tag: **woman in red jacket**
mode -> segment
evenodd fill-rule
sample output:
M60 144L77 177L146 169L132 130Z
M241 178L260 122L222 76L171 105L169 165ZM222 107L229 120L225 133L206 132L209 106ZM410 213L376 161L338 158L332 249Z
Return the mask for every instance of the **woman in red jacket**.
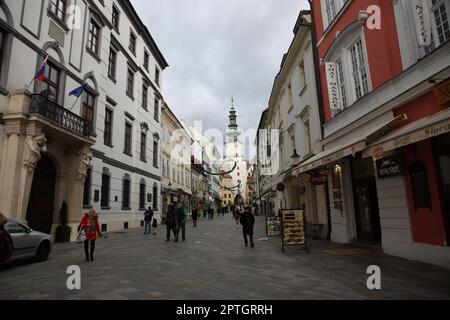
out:
M98 216L94 209L90 208L89 212L85 213L81 221L80 226L83 230L87 239L84 242L84 248L86 256L86 261L94 261L94 257L95 243L97 236L102 237L102 233L101 233L98 220ZM89 250L89 244L90 246L90 253Z

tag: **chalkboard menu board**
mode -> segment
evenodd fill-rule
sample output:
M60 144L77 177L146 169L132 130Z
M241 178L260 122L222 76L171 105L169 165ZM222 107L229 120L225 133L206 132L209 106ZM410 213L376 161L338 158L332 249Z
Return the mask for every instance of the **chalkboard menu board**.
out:
M281 220L282 227L282 251L285 252L284 249L287 246L303 246L308 251L307 245L306 232L305 233L306 224L304 212L303 210L282 210L282 222Z

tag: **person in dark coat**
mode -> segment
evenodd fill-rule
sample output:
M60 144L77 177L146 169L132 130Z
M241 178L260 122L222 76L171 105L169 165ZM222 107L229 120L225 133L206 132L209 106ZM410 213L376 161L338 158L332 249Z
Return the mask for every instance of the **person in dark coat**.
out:
M195 206L192 210L192 214L191 215L193 221L193 225L195 228L197 224L198 214L198 210Z
M166 241L170 241L170 232L172 231L173 234L176 241L176 209L174 205L172 204L170 204L167 209L166 226L167 232L166 237Z
M151 228L152 220L154 213L151 207L148 207L144 214L144 234L151 234Z
M244 212L241 214L240 218L240 222L242 226L243 230L243 234L246 248L248 245L248 237L250 240L250 244L252 248L254 247L253 234L253 230L255 222L255 218L251 212L250 208L249 207L245 207Z
M180 202L177 206L175 216L176 214L176 231L175 242L178 242L179 236L180 230L182 234L182 241L185 241L186 236L185 229L187 217L187 210Z

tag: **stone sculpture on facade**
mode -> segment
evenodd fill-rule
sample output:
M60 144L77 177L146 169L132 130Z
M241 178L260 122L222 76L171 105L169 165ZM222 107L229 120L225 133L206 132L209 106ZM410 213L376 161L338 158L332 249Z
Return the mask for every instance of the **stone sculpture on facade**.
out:
M30 172L34 171L36 167L37 163L41 158L41 152L47 151L46 144L47 140L43 134L30 138L25 151L24 166Z

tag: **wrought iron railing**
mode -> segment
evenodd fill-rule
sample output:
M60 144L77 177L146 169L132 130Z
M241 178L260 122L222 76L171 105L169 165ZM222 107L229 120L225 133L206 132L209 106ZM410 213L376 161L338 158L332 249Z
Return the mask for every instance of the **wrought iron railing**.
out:
M32 114L38 114L50 120L59 126L74 133L88 137L90 136L91 132L91 123L87 120L75 114L54 102L50 100L46 97L40 94L33 94L32 97L29 113Z

